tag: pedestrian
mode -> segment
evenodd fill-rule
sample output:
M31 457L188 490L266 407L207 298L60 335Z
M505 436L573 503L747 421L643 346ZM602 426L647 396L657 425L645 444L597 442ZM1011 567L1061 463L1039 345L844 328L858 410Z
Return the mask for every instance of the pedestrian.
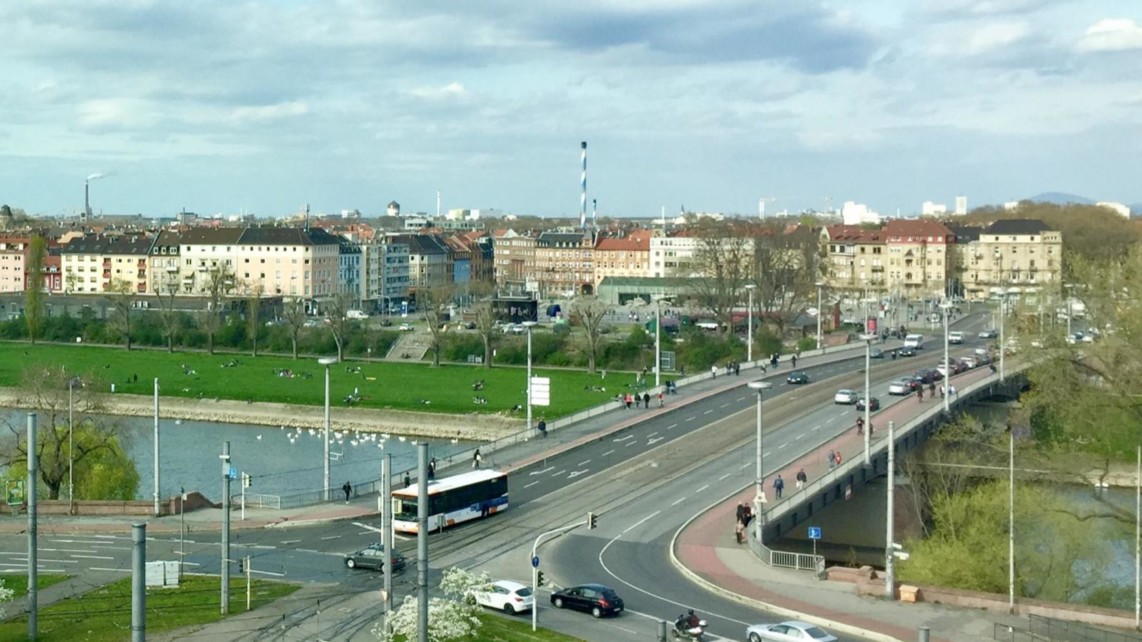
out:
M547 426L544 418L540 418L540 419L537 425L537 428L542 438L547 438Z
M923 402L923 388L922 386L917 389L917 396L918 402Z
M623 398L625 406L629 411L633 402L632 396L630 393L626 393Z
M858 417L856 420L856 427L858 436L863 435L864 421L862 417Z
M658 402L660 408L664 407L664 393L660 390L657 395Z
M350 498L352 489L350 482L346 481L342 487L342 489L345 495L345 503L349 503Z
M734 372L735 376L740 376L740 370L741 366L740 362L735 362L734 367Z
M834 469L836 464L835 454L833 450L830 450L827 456L828 460L828 463L830 470Z
M946 390L945 385L941 384L940 389L939 387L940 397L942 399L944 399L946 394Z
M711 371L712 379L716 379L717 372L717 368L716 364L711 366Z
M478 447L474 452L473 456L472 467L475 469L479 469L482 461L482 456Z
M842 460L842 456L840 450L836 451L834 457L836 466L840 467Z
M633 395L635 407L637 408L641 407L641 396L637 394Z
M797 490L801 490L804 486L807 481L807 475L803 468L800 468L796 475L796 486Z
M779 473L774 480L773 487L775 494L776 499L781 500L784 487L784 481Z
M936 390L936 386L933 380L929 385L929 397L933 399L935 399Z
M730 376L732 373L733 367L733 363L731 362L727 362L725 366L726 374L726 376Z
M958 398L958 393L957 389L953 386L948 386L949 393L952 397L953 398Z
M411 478L409 472L406 471L403 478L404 487L407 488L411 485Z
M740 501L736 508L736 521L740 524L744 523L746 503Z
M749 503L743 502L743 526L748 527L751 522L753 517L752 508Z
M436 470L436 459L432 458L427 466L427 479L432 482L435 478Z
M791 356L791 366L792 368L796 368L797 364L797 354L796 356L795 354Z
M650 402L651 398L648 392L644 392L642 400L643 400L643 405L645 409L650 409Z

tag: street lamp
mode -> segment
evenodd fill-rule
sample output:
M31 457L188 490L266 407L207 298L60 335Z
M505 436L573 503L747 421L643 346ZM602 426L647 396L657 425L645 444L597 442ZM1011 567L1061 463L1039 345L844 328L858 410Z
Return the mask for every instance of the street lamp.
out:
M661 382L660 376L661 368L661 330L662 326L661 319L661 302L664 300L670 300L670 297L660 296L655 298L656 304L656 323L655 346L655 363L654 367L655 381L655 388L659 387Z
M324 501L329 501L330 497L330 445L329 441L330 433L330 366L338 362L337 357L323 357L318 359L318 363L325 367L324 427L323 431L324 451L324 478L323 495Z
M68 382L69 401L68 412L69 461L68 482L69 504L69 513L75 514L74 486L73 470L74 466L73 434L74 430L73 409L73 392L75 387L79 382L79 377L72 377Z
M870 439L872 428L870 421L871 406L870 385L871 341L876 338L876 335L866 332L858 337L866 343L866 353L864 375L864 464L869 466L871 457L870 450Z
M529 321L522 322L527 334L527 369L526 408L526 414L527 430L530 431L532 427L532 328L537 325L537 321Z
M747 362L752 362L752 348L753 338L752 321L753 299L753 291L757 288L756 284L748 284L744 286L748 293L747 320Z
M994 256L998 263L999 267L1000 298L999 313L999 357L1000 361L999 376L1002 383L1005 379L1005 342L1004 331L1005 321L1007 292L1002 267L1002 254L997 247L994 251Z
M756 415L756 460L755 483L755 518L757 526L757 539L759 546L763 544L762 532L763 513L762 508L766 501L763 472L763 441L762 418L762 403L763 391L770 388L772 384L761 380L747 383L749 388L755 390L757 394Z
M816 342L817 350L823 353L824 349L822 343L823 342L822 327L823 312L822 307L822 289L825 284L824 281L816 281L817 291L817 319Z
M953 306L950 301L946 300L940 306L943 312L944 319L944 387L943 404L945 412L950 412L950 406L951 388L950 381L952 372L950 367L949 348L949 320L950 312Z

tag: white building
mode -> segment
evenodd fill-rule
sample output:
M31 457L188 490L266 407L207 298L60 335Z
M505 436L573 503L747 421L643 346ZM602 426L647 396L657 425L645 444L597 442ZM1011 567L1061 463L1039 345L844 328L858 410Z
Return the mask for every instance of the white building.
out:
M1130 218L1131 214L1130 208L1126 205L1116 202L1109 202L1103 201L1096 204L1097 206L1109 209L1117 213L1121 216L1128 219Z
M843 204L841 212L843 223L846 225L881 224L881 215L869 209L867 205L854 202L855 201L847 201Z
M941 204L930 201L924 201L921 206L921 214L924 216L941 216L947 214L947 208L946 204Z
M966 215L968 211L968 202L966 196L957 196L955 199L955 214L959 216Z

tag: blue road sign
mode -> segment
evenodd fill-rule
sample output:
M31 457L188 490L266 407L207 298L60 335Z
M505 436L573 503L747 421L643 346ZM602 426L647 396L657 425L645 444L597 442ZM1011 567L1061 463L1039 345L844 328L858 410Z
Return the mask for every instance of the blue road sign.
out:
M236 468L232 467L231 467L228 472L228 477L233 480L237 478L237 472Z
M820 527L808 527L808 538L813 540L817 540L821 539L822 532Z
M540 560L538 556L533 556L531 560L531 565L532 563L533 568L538 568L540 564Z

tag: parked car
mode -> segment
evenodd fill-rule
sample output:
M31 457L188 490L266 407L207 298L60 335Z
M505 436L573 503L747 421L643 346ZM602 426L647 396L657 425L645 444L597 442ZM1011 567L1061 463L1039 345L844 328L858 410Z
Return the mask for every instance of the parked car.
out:
M408 322L400 324L399 329L400 331L405 332L414 331L415 327L412 323L406 323Z
M550 601L557 608L569 608L589 612L597 618L607 615L616 615L622 612L624 608L624 602L612 588L599 584L583 584L562 589L551 594Z
M775 624L757 624L747 627L746 634L748 642L836 642L837 638L813 624L800 621L788 621Z
M509 580L496 580L491 583L490 590L477 592L472 594L477 604L489 608L502 611L509 615L531 610L534 606L534 597L531 588L521 583Z
M344 556L344 564L351 569L358 568L384 571L384 546L380 543L374 543L365 548ZM406 565L406 558L398 551L394 551L390 560L394 572L398 572L404 569Z
M810 377L805 371L796 371L787 376L787 383L797 385L806 384L810 383Z
M897 356L904 357L911 357L916 356L917 353L915 347L906 346L896 349Z
M903 377L890 382L888 391L890 395L894 395L905 396L911 394L918 386L911 377Z
M998 332L994 329L986 329L978 333L978 338L987 339L994 339L998 337Z
M869 397L870 402L869 405L869 410L874 412L880 410L880 403L878 397ZM857 411L865 411L865 399L863 395L857 399L855 406Z
M834 399L835 404L851 405L856 403L858 399L858 394L856 391L848 389L842 389L835 392Z

